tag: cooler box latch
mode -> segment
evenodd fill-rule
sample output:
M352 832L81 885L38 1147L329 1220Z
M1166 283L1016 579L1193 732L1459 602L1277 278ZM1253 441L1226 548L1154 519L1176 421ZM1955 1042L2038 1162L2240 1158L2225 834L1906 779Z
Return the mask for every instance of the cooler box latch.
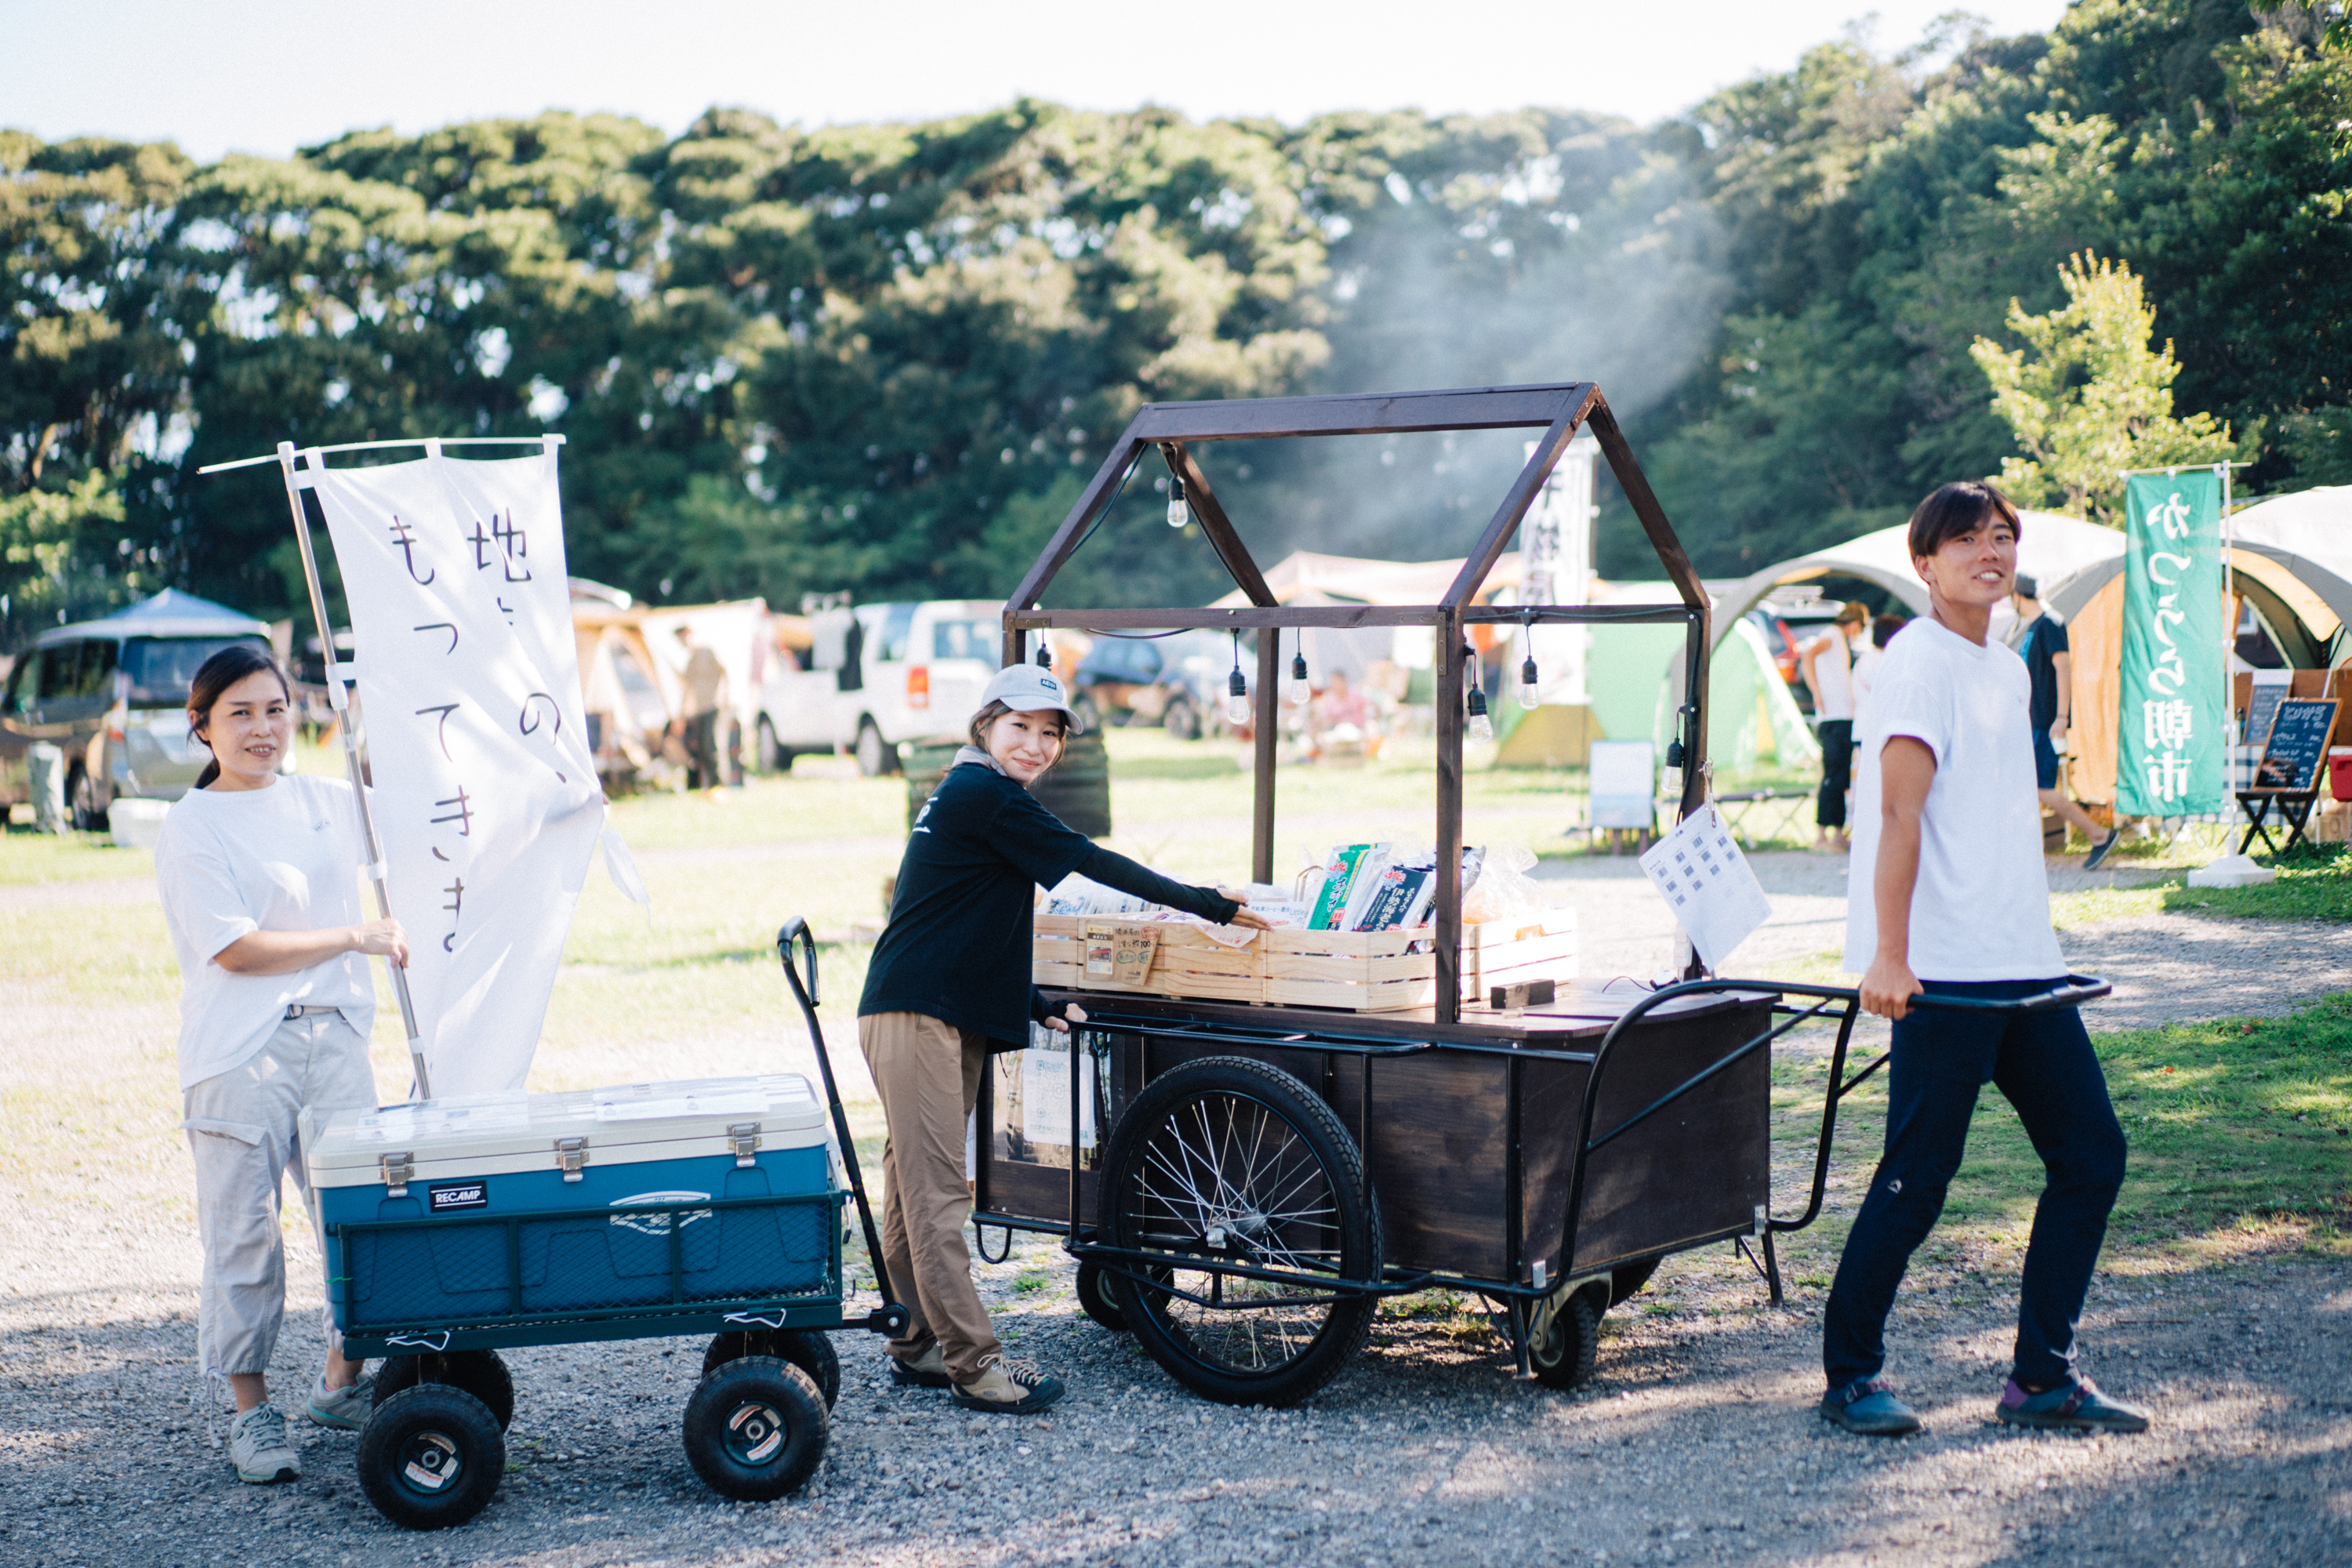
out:
M411 1152L382 1154L379 1163L383 1179L388 1190L387 1195L395 1198L405 1197L407 1184L414 1174L414 1156Z
M557 1163L566 1183L576 1183L583 1180L583 1168L588 1160L586 1136L575 1135L558 1138L553 1144Z
M738 1168L752 1167L755 1163L754 1152L761 1145L761 1124L757 1122L730 1124L726 1133L728 1146L734 1155Z

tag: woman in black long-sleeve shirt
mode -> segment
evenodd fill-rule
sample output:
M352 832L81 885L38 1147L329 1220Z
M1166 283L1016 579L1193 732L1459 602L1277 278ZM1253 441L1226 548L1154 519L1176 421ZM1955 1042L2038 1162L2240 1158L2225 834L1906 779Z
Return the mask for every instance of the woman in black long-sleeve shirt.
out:
M886 1111L884 1263L911 1313L908 1332L889 1344L894 1382L952 1389L961 1405L1018 1415L1044 1408L1062 1394L1060 1381L1004 1357L973 1285L962 1230L970 1199L964 1175L964 1133L988 1054L1025 1047L1033 1020L1062 1031L1086 1017L1078 1007L1051 1017L1030 979L1034 889L1054 886L1071 874L1220 923L1266 926L1237 896L1175 882L1102 847L1058 821L1025 787L1059 759L1065 735L1078 726L1061 682L1043 668L1015 664L992 679L953 764L918 817L901 864L888 921L872 957L859 1008L859 1037Z

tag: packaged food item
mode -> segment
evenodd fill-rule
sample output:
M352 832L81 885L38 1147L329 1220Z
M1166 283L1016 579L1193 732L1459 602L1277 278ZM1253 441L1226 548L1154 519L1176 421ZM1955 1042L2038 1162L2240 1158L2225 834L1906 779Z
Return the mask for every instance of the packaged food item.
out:
M1552 906L1541 885L1526 874L1537 862L1537 857L1523 846L1507 844L1488 847L1474 877L1465 861L1463 920L1471 924L1538 917Z
M1045 895L1043 912L1056 915L1117 914L1139 914L1159 907L1140 898L1116 890L1074 872Z
M1347 907L1356 873L1365 858L1376 850L1388 852L1390 844L1364 844L1348 845L1334 850L1325 863L1323 883L1316 900L1312 923L1313 929L1325 930L1345 929L1338 921Z

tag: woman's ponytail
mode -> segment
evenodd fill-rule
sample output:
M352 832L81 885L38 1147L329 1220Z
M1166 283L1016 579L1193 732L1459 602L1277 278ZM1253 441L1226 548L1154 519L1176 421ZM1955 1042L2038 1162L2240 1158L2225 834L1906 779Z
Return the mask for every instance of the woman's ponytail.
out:
M292 693L285 673L271 654L249 643L238 643L225 648L205 660L192 679L187 706L190 740L204 742L209 754L212 749L206 732L212 709L229 688L250 676L265 670L276 677L290 706ZM216 756L210 756L192 788L202 790L219 779L221 770Z

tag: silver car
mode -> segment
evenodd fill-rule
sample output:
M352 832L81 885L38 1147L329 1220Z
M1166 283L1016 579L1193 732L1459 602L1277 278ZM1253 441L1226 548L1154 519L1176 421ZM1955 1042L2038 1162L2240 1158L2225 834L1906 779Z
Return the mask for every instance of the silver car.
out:
M187 739L185 706L193 676L206 658L238 642L268 648L268 626L197 599L169 592L106 619L64 626L43 634L18 654L0 692L0 803L16 804L29 799L26 754L31 744L47 741L65 752L67 801L77 829L104 831L112 802L125 796L175 800L192 785L208 754Z

